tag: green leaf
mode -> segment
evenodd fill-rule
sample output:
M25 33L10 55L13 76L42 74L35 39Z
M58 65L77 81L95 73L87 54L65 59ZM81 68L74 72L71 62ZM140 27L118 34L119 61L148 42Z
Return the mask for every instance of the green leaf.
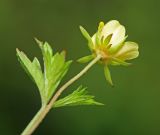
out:
M43 103L45 99L44 94L44 79L40 64L37 58L35 57L32 63L25 54L17 49L16 48L17 54L18 60L19 60L21 64L24 69L28 74L31 78L36 84L39 90L41 97L42 103Z
M64 57L65 60L66 56L66 51L64 49L63 52L62 50L60 54Z
M36 40L40 47L42 51L44 64L44 69L45 85L45 92L46 102L48 102L52 96L62 79L64 77L68 70L72 61L69 61L65 62L65 59L64 52L58 53L57 52L54 56L53 53L52 48L50 46L47 42L43 43L40 41Z
M86 88L82 88L82 86L79 87L79 88L72 93L65 97L61 99L60 99L54 103L53 107L55 108L56 107L71 106L86 105L104 105L101 103L97 102L94 100L94 96L86 94L88 93L86 90Z
M64 77L68 70L72 61L65 61L65 54L64 52L53 54L53 52L51 46L46 42L44 43L40 41L37 39L35 39L39 45L39 46L41 49L43 55L44 67L44 73L42 72L40 64L37 58L35 57L33 61L31 62L25 54L17 49L17 53L18 59L20 62L25 71L26 71L31 78L36 84L39 90L42 102L42 106L43 104L47 104L50 99L61 81L63 77Z
M83 36L87 39L89 48L91 49L89 50L93 50L94 45L93 44L92 39L88 32L81 26L80 25L80 30Z
M87 55L89 56L85 56L83 57L78 59L77 62L82 63L86 63L93 59L95 57L92 55Z
M107 65L104 67L104 72L106 80L113 86L113 83L111 77L110 71Z

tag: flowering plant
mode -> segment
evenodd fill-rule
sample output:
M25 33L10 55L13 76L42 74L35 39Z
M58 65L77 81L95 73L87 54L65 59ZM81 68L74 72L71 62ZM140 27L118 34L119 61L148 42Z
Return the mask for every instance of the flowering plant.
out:
M42 69L39 60L35 57L32 62L23 52L16 48L18 59L22 66L27 73L31 78L38 88L40 94L41 100L41 108L28 125L22 133L22 135L31 135L34 131L39 125L51 109L64 106L90 105L104 105L94 100L94 96L88 94L85 88L81 86L77 88L74 92L61 99L58 99L62 92L73 83L77 80L83 75L97 62L104 65L104 71L106 78L111 85L113 85L110 72L108 66L111 65L122 65L127 66L131 64L126 62L126 61L137 57L139 53L137 44L133 42L125 42L127 36L125 36L125 29L117 20L112 20L105 24L105 26L103 22L100 22L97 32L91 37L85 29L80 25L80 29L85 38L87 39L89 48L92 54L78 59L78 62L84 63L89 62L89 64L76 75L68 81L57 90L57 88L63 78L67 73L72 62L73 61L66 61L65 53L63 52L53 54L53 51L50 45L46 42L42 42L37 39L36 40L42 52L44 65Z

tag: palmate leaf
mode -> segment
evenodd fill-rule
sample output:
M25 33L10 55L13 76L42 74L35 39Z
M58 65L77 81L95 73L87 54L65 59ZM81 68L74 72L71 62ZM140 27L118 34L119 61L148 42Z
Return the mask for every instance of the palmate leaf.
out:
M44 79L40 64L37 58L35 57L32 63L25 54L17 49L16 48L17 54L18 60L19 60L21 64L24 69L28 74L31 78L36 84L39 90L42 102L44 102L45 98L44 89Z
M82 88L82 86L79 87L79 88L72 93L65 97L61 99L60 99L54 103L53 107L55 108L56 107L71 106L86 105L104 105L101 103L97 102L94 100L94 96L86 94L88 93L86 90L86 88Z
M22 52L17 49L17 53L18 59L20 62L25 71L26 71L31 78L36 84L39 90L42 102L42 104L47 104L50 99L61 81L63 77L64 77L68 70L72 61L65 61L65 57L64 52L58 53L57 52L54 56L52 50L52 49L48 43L47 42L43 43L39 41L36 38L36 40L40 47L42 51L44 64L44 73L42 72L40 64L37 58L34 58L33 62L31 62L27 56Z
M45 88L44 88L46 99L48 102L55 91L59 84L62 79L67 72L69 68L72 61L69 61L65 62L65 57L64 52L60 53L55 53L57 54L53 55L52 49L48 43L46 42L44 43L40 41L36 40L40 47L42 51L44 64L44 70L45 84Z

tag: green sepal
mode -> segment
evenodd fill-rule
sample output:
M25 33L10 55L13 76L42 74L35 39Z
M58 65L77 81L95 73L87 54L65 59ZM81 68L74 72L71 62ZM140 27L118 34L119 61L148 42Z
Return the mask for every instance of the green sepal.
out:
M82 63L86 63L93 59L95 57L92 55L87 55L89 56L85 56L83 57L78 59L77 62Z
M104 36L102 36L101 39L100 43L101 41L101 45L104 45Z
M111 60L112 61L109 61L108 65L117 66L121 65L121 64L115 61Z
M113 57L110 59L112 59L111 62L112 60L111 65L117 65L130 66L133 64L131 63L129 63L117 58Z
M101 36L101 33L104 26L104 22L101 21L99 24L98 29L96 33L96 45L102 45L103 43L103 38L105 37Z
M96 45L101 45L101 41L100 32L97 32L96 35Z
M105 65L104 70L105 77L107 81L108 81L111 86L113 86L113 84L110 71L107 65Z
M111 39L113 34L108 35L104 40L103 43L105 45L109 45L109 43Z
M87 93L86 88L82 88L82 86L80 86L79 88L72 93L65 97L61 99L60 99L54 103L53 108L67 106L71 106L86 105L104 105L104 104L97 102L94 100L94 96L90 95L88 95L88 91Z
M114 54L120 50L120 48L122 48L124 44L126 39L128 36L126 36L120 43L109 48L111 49L108 50L110 54Z
M81 26L79 27L82 34L87 40L88 42L88 46L90 50L93 50L94 47L92 39L88 32Z

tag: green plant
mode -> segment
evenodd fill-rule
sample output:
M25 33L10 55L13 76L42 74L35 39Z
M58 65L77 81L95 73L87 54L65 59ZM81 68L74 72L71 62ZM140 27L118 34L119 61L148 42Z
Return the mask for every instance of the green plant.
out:
M35 39L39 46L41 50L43 55L44 66L44 70L43 72L41 66L36 56L31 62L28 58L23 52L16 49L17 53L18 59L24 69L35 83L37 85L41 98L41 108L22 133L22 135L28 135L32 134L45 117L48 112L53 108L61 107L66 106L89 105L103 105L103 104L95 101L94 96L88 95L86 88L80 86L72 93L62 99L58 99L62 92L70 85L77 80L91 68L97 62L104 65L104 73L107 81L112 85L113 85L110 72L108 66L111 65L121 65L128 66L131 64L126 62L126 61L137 57L139 53L137 44L133 42L125 42L126 38L125 33L125 29L117 20L113 20L104 25L104 22L100 22L97 32L91 37L85 29L80 25L80 29L84 37L87 39L89 48L91 51L91 55L86 56L81 58L76 61L83 63L90 62L85 68L63 85L57 91L57 88L63 78L66 74L72 62L73 61L66 61L65 52L57 53L53 54L51 46L46 42L42 42L37 39Z

